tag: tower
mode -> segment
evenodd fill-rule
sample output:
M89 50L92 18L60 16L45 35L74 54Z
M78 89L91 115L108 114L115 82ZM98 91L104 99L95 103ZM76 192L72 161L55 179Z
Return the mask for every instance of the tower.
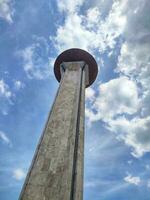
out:
M83 170L84 148L84 104L85 88L91 85L96 78L98 71L97 64L94 58L87 52L80 49L69 49L60 54L57 58L54 65L54 71L56 78L60 83L54 102L45 127L37 148L30 168L20 195L20 200L83 200Z

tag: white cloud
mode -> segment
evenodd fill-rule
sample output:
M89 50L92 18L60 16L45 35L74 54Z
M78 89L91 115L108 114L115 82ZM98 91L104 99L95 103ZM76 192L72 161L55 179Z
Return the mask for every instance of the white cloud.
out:
M128 129L128 133L125 137L124 139L126 144L132 147L133 149L132 155L136 157L141 157L144 153L149 152L150 152L150 134L149 136L150 130L150 117L141 119L133 120L132 120L129 128Z
M70 48L81 47L79 48L87 49L89 44L92 44L93 38L94 35L95 37L95 33L85 28L87 27L82 26L82 18L76 13L67 16L64 26L60 26L57 30L57 34L55 38L52 38L52 39L55 43L56 48L60 51Z
M119 59L117 70L119 72L129 76L137 80L137 82L141 85L142 89L142 116L146 116L150 115L150 108L149 104L150 100L150 89L149 85L150 79L150 59L149 55L150 43L150 38L149 31L150 33L149 18L150 20L149 13L149 9L150 3L148 0L142 1L142 5L140 0L131 3L129 0L126 6L126 12L127 22L124 33L125 41L121 48L121 53Z
M88 21L87 19L88 25L88 27L93 27L93 25L97 25L95 24L99 23L101 17L100 12L98 8L99 7L94 7L87 10L87 15Z
M127 22L124 31L124 37L125 41L121 48L121 52L118 61L118 65L116 71L120 73L129 77L133 80L136 80L137 85L140 92L140 100L141 112L137 114L135 118L131 120L123 117L112 121L110 121L109 125L113 131L124 134L122 138L125 142L128 145L133 148L132 155L136 157L141 157L145 153L150 151L150 141L149 137L150 127L150 108L149 104L150 100L150 89L149 85L150 81L150 55L149 57L150 42L149 31L150 33L149 18L149 8L150 2L147 0L143 1L141 5L141 0L135 2L128 1L124 8L124 12L127 18Z
M95 115L91 108L89 111L87 107L86 110L86 114L88 118L89 116L90 121L98 120L99 119L103 119L104 121L108 121L109 119L114 117L120 114L126 113L131 115L137 112L139 108L139 103L137 87L135 82L131 80L130 80L126 77L118 77L120 78L113 79L106 83L101 84L99 87L99 93L92 107L96 111Z
M5 80L0 80L0 97L3 97L10 98L12 94L10 90L8 85L3 81Z
M85 94L86 100L88 100L93 101L91 100L95 99L95 90L90 87L85 90Z
M66 1L63 1L63 6L60 10L65 12L65 17L64 24L59 26L57 30L56 35L54 38L55 46L59 51L73 47L82 48L89 51L97 50L101 53L106 52L109 56L113 56L117 38L122 38L124 42L121 47L120 54L115 72L119 73L120 77L109 81L109 82L101 84L99 87L98 96L95 91L90 90L86 92L87 100L88 102L86 106L85 112L90 121L101 120L105 121L107 124L107 128L118 134L120 139L124 140L125 144L131 147L133 156L140 157L145 153L150 151L150 144L148 135L150 124L149 125L150 108L149 104L150 100L150 89L149 85L150 81L150 58L149 54L150 44L149 7L150 3L149 0L144 0L141 5L141 0L133 1L124 0L118 1L119 0L111 1L98 1L94 0L93 7L85 11L84 15L80 14L79 11L84 2L82 1L77 1L73 5L71 12L67 12L69 5L65 6ZM105 12L101 11L103 7L106 7ZM97 55L97 56L99 60L99 55Z
M148 22L149 20L149 8L150 2L147 0L143 1L142 6L140 0L136 1L126 1L123 5L122 1L118 1L117 5L121 3L120 15L125 16L126 20L122 33L121 33L124 38L125 42L123 43L118 61L116 72L120 73L120 76L128 76L130 81L134 84L126 84L126 92L123 96L120 92L115 92L113 88L113 84L108 84L110 90L106 90L104 86L104 88L107 92L107 95L101 90L98 97L95 101L95 106L97 103L98 107L94 106L94 110L96 107L96 112L86 109L86 113L91 120L104 119L102 120L107 121L107 128L116 133L118 139L124 140L125 144L132 148L132 155L136 157L142 157L145 153L150 152L150 142L149 137L150 125L149 121L150 113L150 108L149 104L150 100L150 89L149 85L150 81L150 59L149 55L150 43L150 39L149 35L150 27ZM127 115L126 117L115 115L124 113L130 115L130 121ZM115 98L110 98L110 103L109 100L109 94ZM122 89L123 85L123 81L120 85ZM116 87L116 91L120 91L118 87ZM114 82L113 79L107 83ZM119 97L120 101L117 101ZM102 119L103 114L105 114ZM101 110L99 109L101 106Z
M18 168L14 170L13 173L13 178L19 181L25 178L26 173L25 173L23 169L19 168Z
M71 12L72 13L76 11L78 7L82 5L84 1L85 0L60 0L62 1L57 0L57 5L59 9L60 12L64 11L67 12Z
M149 135L150 129L150 116L148 117L141 118L139 115L140 110L141 102L138 96L138 89L135 81L131 80L128 78L123 76L112 80L106 83L101 84L99 87L99 93L96 99L95 95L89 93L89 99L94 98L92 102L91 106L87 107L86 105L85 115L89 118L90 122L97 120L102 120L106 122L107 126L106 126L110 131L114 132L119 140L123 140L125 144L131 148L131 154L135 157L142 157L145 153L150 152L150 139ZM127 114L131 116L130 120L122 115ZM134 116L136 113L136 117Z
M50 64L51 60L49 60L49 47L45 39L43 38L36 38L36 42L22 50L21 50L16 54L19 56L23 59L23 66L24 70L29 78L42 79L48 78L50 75L51 71Z
M127 183L135 185L139 185L141 181L140 177L135 177L129 174L129 175L124 178L124 179Z
M6 20L7 22L12 23L13 22L12 18L14 13L14 9L12 7L12 1L10 0L0 0L0 17Z
M10 89L8 85L7 85L3 79L1 79L0 82L0 111L1 111L3 115L7 115L8 111L8 108L11 103L12 105L12 101L11 101L13 94Z
M24 85L21 81L17 80L14 82L15 89L17 90L21 89Z
M98 51L102 52L104 51L108 48L114 48L114 47L116 43L116 38L118 38L123 31L126 23L126 18L122 15L121 11L121 7L124 5L114 2L110 11L106 19L102 19L101 16L100 9L97 7L91 8L87 11L85 15L83 15L79 14L77 10L73 8L73 12L66 12L65 15L65 20L64 24L59 26L55 37L51 38L54 42L55 47L60 51L64 50L69 48L76 47L91 51L94 49L100 50ZM67 4L63 4L67 9ZM78 4L76 5L80 5L82 4Z
M150 46L148 42L147 43L147 44L130 43L126 42L127 43L124 43L121 49L121 54L119 58L118 66L117 71L129 76L132 78L136 79L137 82L141 85L142 89L141 99L142 101L142 112L143 116L148 116L150 113L150 108L149 104L150 100L150 89L149 85L150 81L150 67L149 52Z
M114 120L110 120L108 124L108 129L118 134L120 139L124 141L126 145L130 146L132 149L132 150L131 154L135 157L140 157L144 155L144 153L150 152L150 134L149 136L150 128L150 115L149 117L143 118L134 118L131 120L126 119L125 117L121 117Z
M10 145L11 145L11 141L10 140L6 134L7 133L5 133L1 131L0 132L0 138L5 144Z

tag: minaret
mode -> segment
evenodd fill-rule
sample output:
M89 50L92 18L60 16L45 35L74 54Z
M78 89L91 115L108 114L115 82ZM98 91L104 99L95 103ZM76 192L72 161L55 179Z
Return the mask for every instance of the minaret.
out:
M54 102L45 127L37 148L30 168L27 176L19 199L22 200L83 200L83 170L84 148L84 120L85 88L91 85L96 78L98 70L96 62L92 55L85 51L80 49L69 49L60 54L57 58L54 65L54 71L56 78L60 83Z

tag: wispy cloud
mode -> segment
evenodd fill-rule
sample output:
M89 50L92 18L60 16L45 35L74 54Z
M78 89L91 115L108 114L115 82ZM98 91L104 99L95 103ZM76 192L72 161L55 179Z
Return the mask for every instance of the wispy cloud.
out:
M95 96L91 105L86 107L86 116L89 118L90 122L97 120L102 120L108 124L105 126L120 135L123 135L119 138L124 140L125 144L131 147L131 152L134 157L142 157L145 153L150 152L149 127L150 105L149 107L150 97L150 89L149 85L150 79L150 64L149 59L150 39L149 34L150 28L148 25L147 19L149 15L149 8L150 2L147 0L143 1L142 7L140 0L132 3L129 1L114 1L112 8L107 16L117 16L115 19L118 27L120 27L120 32L116 29L117 33L125 40L121 44L121 49L120 54L118 57L118 61L117 66L114 71L119 77L111 80L105 83L99 85L98 95ZM108 20L109 17L105 17L105 25L112 24L113 18ZM105 40L105 44L109 46L107 40ZM115 44L112 47L112 52L114 48ZM107 19L110 23L106 23Z
M129 174L129 175L124 178L124 179L127 183L135 185L139 185L141 181L140 177L136 176L135 177Z
M13 21L12 16L13 18L14 10L12 6L12 0L0 0L0 17L6 20L7 22L12 23Z
M14 86L16 90L18 90L24 87L24 84L19 80L15 80L14 82Z
M139 107L138 90L135 82L131 80L124 76L118 78L110 80L109 82L104 83L99 86L99 89L97 97L95 95L95 100L92 106L90 107L96 110L96 114L90 109L86 108L86 116L89 117L90 121L98 120L101 119L105 121L106 123L110 119L117 116L118 114L129 113L127 114L132 114L138 111ZM93 97L94 99L94 94Z
M7 134L1 131L0 132L0 139L6 144L11 146L12 145L11 141L7 135L5 135Z
M45 79L49 77L51 73L51 62L52 62L49 55L49 47L46 40L44 38L40 37L36 37L35 39L35 43L31 44L33 45L28 46L24 49L18 51L17 54L23 61L23 66L24 70L26 73L28 78L33 79L33 78L41 80L41 79Z
M83 4L84 0L74 0L76 1L72 0L63 0L61 1L57 0L57 5L60 12L64 12L68 13L66 12L74 13L78 8L79 7Z
M96 6L92 8L90 8L86 11L85 15L79 14L79 10L78 8L82 5L83 1L74 1L77 3L72 4L73 8L70 8L70 1L66 1L69 3L65 5L64 0L61 6L61 10L71 10L71 12L65 12L65 20L64 24L59 26L57 30L56 36L51 38L52 39L57 50L61 51L68 48L75 47L79 47L90 51L94 50L98 50L99 52L103 52L107 50L109 48L111 49L115 47L116 41L116 40L120 35L123 31L125 26L126 20L125 16L121 15L121 10L123 6L121 2L120 4L116 2L115 1L108 15L105 20L101 16L101 14L100 9ZM58 7L60 7L60 2L59 0Z
M86 100L88 100L92 101L95 97L95 90L90 87L85 90L85 94Z
M8 111L8 108L11 103L12 105L12 98L13 94L10 88L2 78L0 81L0 110L3 115L7 115Z
M18 168L14 170L13 173L13 178L17 180L18 181L22 180L23 179L24 179L26 174L24 170L20 168Z
M3 97L10 98L12 94L10 90L8 85L3 81L5 80L0 80L0 97Z

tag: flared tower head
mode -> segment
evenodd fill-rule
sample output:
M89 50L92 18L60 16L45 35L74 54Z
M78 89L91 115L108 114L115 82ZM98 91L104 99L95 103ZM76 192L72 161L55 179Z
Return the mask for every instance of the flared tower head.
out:
M73 49L69 49L61 53L57 58L54 65L54 73L56 78L60 83L61 78L61 74L60 65L64 62L76 62L83 61L88 65L89 77L89 83L85 86L88 87L95 81L95 80L97 76L98 71L98 67L96 62L93 56L84 50L76 48L71 48Z

